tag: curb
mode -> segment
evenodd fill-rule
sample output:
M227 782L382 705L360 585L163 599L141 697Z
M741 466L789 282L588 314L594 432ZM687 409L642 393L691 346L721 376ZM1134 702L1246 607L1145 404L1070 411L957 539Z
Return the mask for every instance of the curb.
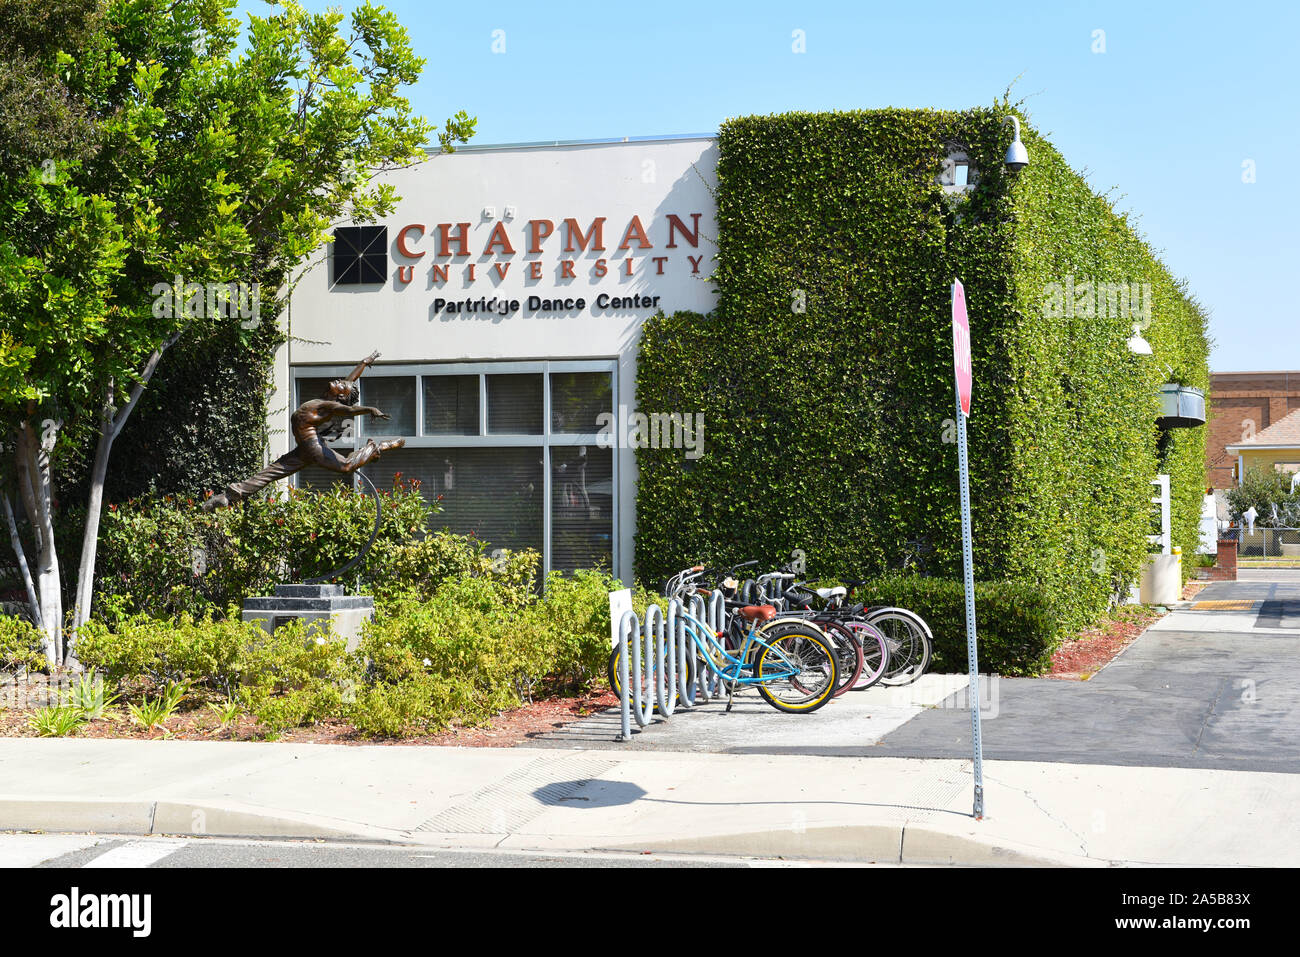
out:
M0 799L0 830L162 836L365 841L416 846L467 847L541 851L569 850L661 852L925 865L1029 867L1108 867L1108 862L970 834L961 834L910 824L870 824L753 831L692 837L660 836L628 842L625 836L594 835L587 841L575 835L554 837L523 833L488 835L453 833L421 833L416 840L409 833L355 823L249 807L170 800L141 801Z
M1107 863L1076 855L1062 854L994 839L955 834L914 824L896 825L846 825L809 828L800 833L788 829L705 836L694 838L650 840L634 844L622 843L592 849L607 850L645 850L667 852L718 854L757 857L805 858L832 861L983 867L1107 867ZM522 842L514 841L511 846L520 847Z
M238 805L217 805L176 800L138 801L131 802L113 801L38 799L0 799L0 830L79 833L92 832L148 836L230 837L237 838L293 838L404 843L399 832L377 827Z

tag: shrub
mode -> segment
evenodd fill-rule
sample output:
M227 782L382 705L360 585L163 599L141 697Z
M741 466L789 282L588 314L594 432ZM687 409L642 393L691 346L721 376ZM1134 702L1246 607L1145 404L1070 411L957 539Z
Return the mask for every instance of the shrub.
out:
M980 672L1012 676L1040 674L1049 668L1051 657L1059 645L1060 635L1049 597L1040 588L1020 581L976 582L975 593ZM959 674L967 670L966 630L964 585L960 581L914 576L893 576L872 581L856 590L854 598L873 606L886 605L906 608L923 617L933 632L933 659L929 671Z
M549 644L555 652L548 677L556 691L579 692L589 689L595 680L604 676L608 657L611 649L608 592L622 588L622 584L607 572L596 570L580 570L568 578L553 572L548 580L544 598L528 608L528 617L536 619L538 628L550 632ZM642 588L633 588L633 608L643 620L647 604L661 600Z
M96 616L112 621L122 614L146 613L162 619L185 613L200 617L210 612L219 613L250 595L268 593L276 583L316 577L341 566L360 551L373 532L375 499L339 485L326 491L301 491L290 488L286 497L270 494L253 497L238 507L204 514L197 499L171 497L139 499L108 506L103 515L97 564ZM384 555L421 538L438 506L426 502L415 484L400 485L391 492L380 492L382 519L374 554ZM365 581L366 567L351 573Z
M399 598L429 600L444 583L467 577L487 577L493 580L505 605L521 607L535 597L535 585L540 555L534 550L512 551L504 550L495 558L489 557L481 540L440 530L421 539L385 544L377 547L368 565L365 576L378 602Z
M396 737L443 729L459 715L473 709L472 698L463 684L435 675L420 673L396 682L383 681L362 687L349 711L349 719L361 735L369 737Z
M47 660L43 652L44 640L41 632L25 620L10 615L0 615L0 673L16 673L28 670L35 670L44 666Z
M349 718L362 734L387 736L437 731L456 723L469 725L482 722L494 713L518 706L537 691L583 692L603 676L609 649L610 628L607 592L622 585L602 571L581 571L569 578L553 572L542 597L521 606L516 585L532 578L531 564L521 562L521 572L512 579L509 574L448 580L427 599L414 591L394 596L382 606L365 632L359 654L371 661L367 684L358 690ZM634 593L634 606L641 613L654 597L639 588Z
M553 573L542 597L533 592L538 554L528 551L488 558L479 542L439 533L419 542L398 543L385 551L379 566L388 582L356 653L348 655L343 641L318 626L292 620L270 635L230 611L227 619L183 612L171 621L140 613L117 616L113 622L93 621L83 630L78 648L80 659L134 698L179 685L218 694L249 712L273 735L293 726L345 717L364 735L398 736L434 732L455 724L474 725L530 699L539 690L582 693L603 677L609 646L608 591L622 585L603 571L582 571L569 578ZM641 614L656 597L636 588L633 605ZM146 698L136 710L158 707Z
M111 629L102 622L88 622L78 646L82 663L98 669L108 681L138 696L153 691L165 694L169 687L195 688L215 692L237 702L271 732L340 716L344 710L345 697L360 679L359 662L347 653L344 641L316 623L290 621L269 635L254 623L183 615L174 623L137 614Z
M235 695L245 709L272 733L343 716L346 701L358 684L357 659L347 653L345 641L320 624L295 620L287 623L271 634L259 632L259 637L243 647L237 664L242 684Z
M109 682L133 692L183 682L231 696L234 692L248 647L264 639L265 634L257 625L240 621L237 616L217 621L209 615L197 618L184 612L177 620L162 620L139 614L120 620L112 627L94 619L82 629L77 646L78 658L88 667L97 668Z
M411 595L391 603L365 630L360 652L372 661L371 672L376 684L415 684L401 693L408 701L419 700L427 707L424 714L407 726L415 730L439 730L455 720L468 724L479 722L498 711L517 706L534 681L544 676L554 657L548 638L502 599L491 579L466 578L446 583L427 601ZM397 701L398 692L388 689L359 697L360 706L379 705L406 715L411 712Z

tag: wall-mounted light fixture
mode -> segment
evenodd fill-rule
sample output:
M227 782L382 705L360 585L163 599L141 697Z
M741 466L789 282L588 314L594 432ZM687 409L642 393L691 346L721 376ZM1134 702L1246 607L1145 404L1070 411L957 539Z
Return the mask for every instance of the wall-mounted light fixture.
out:
M1153 349L1151 345L1141 334L1141 327L1139 323L1134 323L1132 329L1132 335L1127 341L1127 346L1130 352L1137 355L1153 355Z
M1012 172L1017 172L1029 164L1029 159L1027 151L1021 139L1021 133L1019 119L1013 115L1009 115L1002 120L1004 125L1008 120L1014 125L1014 138L1007 150L1004 157L1004 165Z

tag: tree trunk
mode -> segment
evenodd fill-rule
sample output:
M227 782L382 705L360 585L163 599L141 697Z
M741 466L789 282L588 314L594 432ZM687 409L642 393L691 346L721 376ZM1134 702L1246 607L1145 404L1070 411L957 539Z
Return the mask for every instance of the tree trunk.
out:
M21 574L33 620L37 628L43 630L40 604L38 600L35 586L27 560L12 507L8 495L0 492L0 507L2 507L10 534L11 543Z
M63 617L61 581L52 520L52 484L48 452L41 447L29 420L21 425L18 438L20 488L24 482L28 483L29 494L23 496L29 507L29 520L37 531L36 580L38 602L46 641L45 651L51 667L57 667L63 660L62 631Z
M113 444L137 405L162 356L180 338L181 332L176 332L153 351L123 406L117 410L113 410L114 383L110 382L106 388L100 431L91 477L77 586L73 628L70 641L69 657L75 657L76 632L89 620L93 598L98 539L104 487Z
M113 419L111 403L113 386L111 382L106 392L102 423L91 472L76 594L73 624L73 644L78 630L89 620L95 579L94 574L97 555L98 532L102 513L103 493L112 446L117 434Z

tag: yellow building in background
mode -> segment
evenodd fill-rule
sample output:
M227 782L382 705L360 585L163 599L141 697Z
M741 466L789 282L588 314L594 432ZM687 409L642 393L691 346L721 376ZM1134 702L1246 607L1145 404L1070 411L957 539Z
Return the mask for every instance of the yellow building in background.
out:
M1296 409L1273 424L1247 439L1226 446L1225 451L1237 457L1236 475L1238 485L1244 477L1252 468L1260 467L1271 468L1284 473L1300 473L1300 409Z

